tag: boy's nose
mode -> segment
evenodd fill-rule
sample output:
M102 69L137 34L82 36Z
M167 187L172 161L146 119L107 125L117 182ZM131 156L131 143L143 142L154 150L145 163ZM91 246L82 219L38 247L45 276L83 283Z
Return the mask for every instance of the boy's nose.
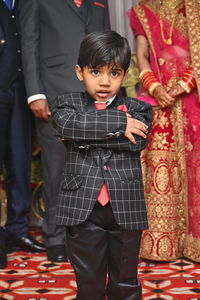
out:
M100 81L100 85L106 85L106 86L110 85L110 79L108 75L103 75L105 76L102 76Z

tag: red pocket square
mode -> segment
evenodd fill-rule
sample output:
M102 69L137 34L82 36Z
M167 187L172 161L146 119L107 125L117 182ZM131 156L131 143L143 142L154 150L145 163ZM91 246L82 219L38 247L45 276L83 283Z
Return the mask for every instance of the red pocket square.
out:
M105 5L101 3L95 1L94 4L99 6L105 8Z
M128 110L126 106L127 105L118 105L120 106L116 107L117 110L122 110L120 111L128 112Z

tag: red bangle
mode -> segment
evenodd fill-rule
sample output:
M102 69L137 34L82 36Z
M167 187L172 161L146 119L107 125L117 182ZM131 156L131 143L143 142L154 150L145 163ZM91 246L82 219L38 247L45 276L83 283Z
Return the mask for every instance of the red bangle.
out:
M143 83L143 84L145 87L150 85L154 82L156 82L156 80L152 78L149 79L144 82Z
M146 82L150 81L148 80L153 80L154 81L155 80L154 76L150 75L148 77L146 76L142 79L142 83L145 84L146 84Z
M182 79L192 91L193 87L194 89L195 83L195 79L192 77L188 77L184 76Z
M190 92L195 86L196 82L194 76L193 68L191 67L187 69L183 75L182 79L179 81L181 84L181 80L183 84L181 86L186 89L187 89L187 92Z
M152 71L148 69L146 69L141 72L139 77L144 87L148 92L148 93L152 95L155 89L156 88L161 85L156 79Z

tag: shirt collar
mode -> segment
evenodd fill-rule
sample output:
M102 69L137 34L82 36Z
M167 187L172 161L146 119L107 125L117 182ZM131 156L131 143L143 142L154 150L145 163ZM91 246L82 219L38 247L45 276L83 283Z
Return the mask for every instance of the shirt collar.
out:
M15 4L15 0L12 0L11 4L12 2L12 9L13 9ZM5 0L2 1L7 2Z
M106 107L110 105L113 101L115 99L116 95L115 96L111 98L106 101ZM95 103L100 103L103 101L95 101Z

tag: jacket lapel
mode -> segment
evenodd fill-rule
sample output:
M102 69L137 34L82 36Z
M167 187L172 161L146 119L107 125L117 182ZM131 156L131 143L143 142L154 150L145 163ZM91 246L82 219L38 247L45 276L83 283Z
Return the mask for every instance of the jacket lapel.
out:
M101 152L99 152L100 158L101 156L102 164L103 166L107 164L110 159L113 153L114 152L110 149L104 149L100 148Z
M77 7L74 2L74 0L63 0L67 6L68 5L80 18L80 20L81 18L84 23L85 23L84 19L81 15L80 13L80 9L78 8Z
M86 91L84 94L84 103L87 111L90 112L94 112L96 110L95 105L94 99L90 97L88 93Z
M103 166L108 162L111 157L113 153L114 152L110 149L97 148L95 152L99 153L98 154L99 157L100 155L101 162ZM96 110L95 105L94 99L93 99L86 93L85 101L86 109L89 112L94 112ZM99 165L99 162L98 157L96 157L97 161L97 165Z
M88 11L87 15L87 19L86 26L90 23L91 18L91 14L92 10L93 1L89 0L82 0L85 1L85 4L87 8L87 13Z
M110 109L114 109L115 108L121 104L121 101L119 95L117 94L115 98L112 102L109 107Z
M15 13L18 9L17 10L18 6L18 0L15 0L14 4L14 8L13 9Z
M5 2L2 0L0 0L0 7L1 11L3 8L9 15L13 13L14 12L15 13L17 9L18 0L15 0L14 3L13 11L10 11L7 6Z
M102 162L104 166L110 159L112 157L113 151L112 149L101 149L103 152L101 156ZM107 109L115 109L115 107L117 107L120 103L121 102L119 97L117 94L116 97L108 107Z

